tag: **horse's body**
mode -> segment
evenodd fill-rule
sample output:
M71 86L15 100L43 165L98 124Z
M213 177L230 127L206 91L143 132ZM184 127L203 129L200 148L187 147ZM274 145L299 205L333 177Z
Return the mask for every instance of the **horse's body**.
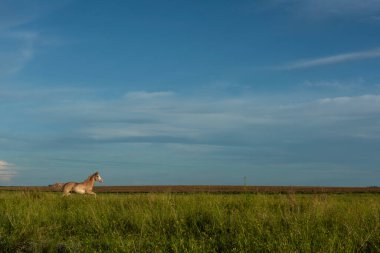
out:
M66 196L70 195L70 192L73 192L81 194L89 194L96 195L96 193L92 191L95 181L102 182L103 182L103 180L100 176L98 172L96 172L88 177L86 180L80 183L74 182L69 182L64 184L63 187L63 195Z

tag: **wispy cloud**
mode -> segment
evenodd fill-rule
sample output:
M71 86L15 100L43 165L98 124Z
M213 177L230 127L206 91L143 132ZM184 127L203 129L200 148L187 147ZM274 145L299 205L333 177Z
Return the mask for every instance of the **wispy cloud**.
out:
M323 98L314 100L295 103L275 100L270 98L264 99L251 96L241 96L233 98L196 98L184 97L178 94L173 94L163 99L159 96L153 96L149 99L139 100L120 98L107 101L66 101L62 103L55 103L40 109L40 118L48 119L58 125L60 121L72 122L75 128L71 128L71 133L62 133L64 138L81 141L106 142L119 142L172 143L224 145L228 146L251 145L257 142L271 142L277 140L310 138L309 135L299 136L301 132L314 131L314 136L324 137L345 135L349 138L359 136L357 132L362 132L364 126L373 121L373 125L378 125L372 116L380 113L380 100L378 95ZM377 139L378 131L374 128L367 131L367 135Z
M15 169L14 171L13 165L3 160L0 160L0 181L10 181L16 174Z
M21 32L7 32L0 34L0 39L4 41L9 44L13 45L11 49L4 49L0 48L0 54L1 58L0 63L0 75L6 75L13 74L17 72L23 68L33 57L35 53L36 45L39 37L37 33L28 31Z
M20 0L10 1L6 0L1 2L0 15L0 39L1 43L0 48L0 76L12 75L23 69L34 57L38 46L42 45L57 44L53 39L47 39L35 32L23 27L28 24L29 24L53 10L63 6L69 2L65 0L58 3L51 3L44 1L18 1Z
M81 98L83 100L96 94L104 90L93 88L84 88L67 86L53 87L43 87L35 85L33 89L28 88L25 86L19 85L15 87L10 85L3 85L3 89L0 90L0 98L3 100L0 102L7 103L18 102L23 100L26 101L36 101L40 100L49 101L50 99L58 101L68 99L68 98L75 99Z
M305 0L303 1L298 1L300 7L299 11L302 11L305 16L308 15L314 18L320 18L343 17L351 16L361 17L369 15L376 13L380 10L380 2L376 0L364 0L360 1L352 0L321 0L317 1L309 0Z
M268 1L264 1L264 6L268 7L266 9L280 8L281 10L303 19L323 20L337 18L343 19L346 18L354 18L359 19L368 18L372 16L377 14L380 10L380 2L377 0L364 0L360 1L352 0L301 0L303 1L295 0L272 0Z
M175 92L167 91L151 92L141 91L138 91L134 92L129 92L125 94L125 98L130 99L150 99L154 98L167 97L175 94L173 93Z
M315 90L322 91L326 90L327 91L336 91L345 92L358 91L363 90L368 86L371 88L376 88L374 89L378 90L375 85L370 85L366 83L364 79L358 78L359 79L347 80L327 80L309 81L305 81L299 85L301 89L302 88L310 89Z
M162 169L184 167L200 168L204 166L211 168L225 167L228 172L231 166L250 171L254 167L256 172L272 165L279 169L298 165L303 168L308 164L326 164L327 170L335 165L343 167L348 163L353 167L357 166L371 169L378 161L377 151L380 140L380 95L372 94L357 96L337 96L313 98L296 96L297 102L291 97L281 98L269 96L241 95L226 97L217 97L187 96L162 90L170 96L149 96L145 99L128 99L124 96L99 99L95 96L85 97L75 96L75 89L68 96L55 92L50 93L51 98L43 103L34 103L41 100L39 96L24 96L23 104L27 104L29 108L19 107L19 103L10 103L0 109L3 118L9 123L0 129L0 150L12 150L19 152L26 150L36 156L43 154L36 163L29 158L37 169L47 158L63 156L67 159L83 157L94 162L107 158L111 161L134 162L133 167L146 169L147 163L160 164L155 165L158 171ZM9 173L14 173L13 166L3 163ZM126 168L119 164L114 166L115 170L122 170ZM1 141L1 135L6 136L7 140ZM29 170L22 168L23 173ZM61 163L57 167L67 165ZM17 164L27 164L21 161ZM33 93L40 93L34 89Z
M0 30L7 30L24 25L30 23L39 18L47 13L59 8L67 4L72 0L52 1L48 1L38 0L34 1L14 0L2 0L0 4L1 5L0 12Z
M323 57L311 59L306 59L293 62L278 67L278 69L290 70L308 68L341 63L352 61L355 61L374 58L380 58L380 47L375 49L364 51L351 52L347 53L334 55Z
M252 145L257 142L268 143L277 140L310 138L309 134L303 135L298 133L313 131L313 136L323 138L335 137L344 135L348 138L360 136L368 124L377 127L366 130L366 136L378 137L378 123L373 115L380 115L380 100L378 95L349 96L343 97L336 96L304 99L296 103L290 98L259 97L252 95L229 97L189 97L169 91L159 91L151 93L142 91L129 93L125 96L103 99L93 94L83 96L83 90L46 91L42 90L42 97L37 89L30 90L30 95L24 88L22 98L23 102L31 106L27 108L20 108L18 102L3 100L1 104L6 105L7 111L0 109L4 117L8 119L10 125L14 124L18 125L19 137L28 136L27 143L33 143L33 136L36 136L36 141L42 140L59 143L68 144L73 141L80 145L80 142L161 143L206 144L214 145L239 146ZM338 82L323 82L315 84L311 83L305 85L329 87L341 89L342 84ZM26 129L37 129L44 128L43 132L38 131L22 130L25 118L28 123ZM3 135L8 136L15 131L3 127ZM12 110L12 115L8 115L8 110ZM41 97L45 102L41 103Z

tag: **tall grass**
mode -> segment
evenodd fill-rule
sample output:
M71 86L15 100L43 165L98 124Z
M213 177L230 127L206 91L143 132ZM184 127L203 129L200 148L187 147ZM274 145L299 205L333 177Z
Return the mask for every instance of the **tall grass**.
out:
M380 252L380 195L376 194L308 195L292 195L240 194L232 195L200 194L100 194L96 197L75 195L65 198L56 193L30 192L0 192L0 252Z

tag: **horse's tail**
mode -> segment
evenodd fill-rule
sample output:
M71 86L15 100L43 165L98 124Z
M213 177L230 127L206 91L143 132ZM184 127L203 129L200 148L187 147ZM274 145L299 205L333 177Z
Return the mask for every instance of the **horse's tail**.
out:
M64 187L65 183L55 183L51 185L48 186L54 190L58 191L62 191Z

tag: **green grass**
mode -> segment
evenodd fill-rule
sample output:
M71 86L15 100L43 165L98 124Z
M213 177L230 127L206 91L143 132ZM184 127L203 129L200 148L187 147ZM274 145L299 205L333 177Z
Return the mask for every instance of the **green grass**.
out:
M380 194L303 195L237 194L233 195L221 194L98 194L98 197L73 195L63 199L59 193L27 192L0 192L0 252L380 252Z

